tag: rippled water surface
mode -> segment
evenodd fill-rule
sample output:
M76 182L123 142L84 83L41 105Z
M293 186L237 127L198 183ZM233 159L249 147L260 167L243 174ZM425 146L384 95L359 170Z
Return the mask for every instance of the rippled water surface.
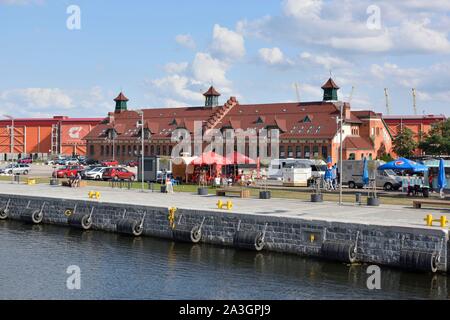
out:
M391 299L448 299L447 277L442 275L429 275L410 273L382 267L382 290L369 291L366 286L366 266L351 266L288 255L269 253L256 253L206 245L191 245L150 238L131 238L109 233L94 231L83 232L63 227L49 226L32 226L10 221L0 221L0 299ZM67 290L67 266L76 265L81 268L81 290Z

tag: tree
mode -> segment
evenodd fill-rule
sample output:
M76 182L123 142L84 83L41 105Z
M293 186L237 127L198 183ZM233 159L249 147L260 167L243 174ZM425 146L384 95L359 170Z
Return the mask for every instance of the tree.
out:
M428 135L426 135L422 142L419 145L420 149L421 149L428 155L432 155L436 156L443 155L450 155L450 119L445 120L447 121L437 123L433 125Z
M413 156L414 152L418 145L415 141L413 137L413 133L411 129L405 127L400 130L400 131L394 139L393 144L393 149L396 154L401 157L405 157L407 158Z

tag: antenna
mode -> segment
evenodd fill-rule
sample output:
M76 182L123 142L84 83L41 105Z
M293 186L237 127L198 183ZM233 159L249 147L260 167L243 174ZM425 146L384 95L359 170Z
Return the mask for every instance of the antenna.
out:
M300 102L299 86L297 82L293 85L295 86L297 101Z
M390 107L389 98L388 89L386 88L384 88L385 96L386 105L386 109L387 115L390 115Z
M417 115L417 111L416 98L416 89L414 88L412 89L413 101L413 107L414 115Z

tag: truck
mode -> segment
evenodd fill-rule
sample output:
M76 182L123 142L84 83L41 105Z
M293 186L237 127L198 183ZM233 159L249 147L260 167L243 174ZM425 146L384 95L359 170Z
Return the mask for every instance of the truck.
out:
M387 191L398 190L401 188L402 182L401 177L397 175L393 170L378 170L378 167L385 163L384 161L376 160L368 160L369 178L376 181L376 186L382 188ZM348 185L348 187L352 189L357 188L361 188L364 186L363 179L364 160L344 160L342 166L341 180L343 185ZM338 171L340 167L338 164Z
M283 169L288 168L302 168L311 167L311 176L315 178L319 178L324 176L326 169L326 164L323 160L305 159L297 159L290 158L286 159L273 159L271 160L268 172L268 178L270 179L283 180Z

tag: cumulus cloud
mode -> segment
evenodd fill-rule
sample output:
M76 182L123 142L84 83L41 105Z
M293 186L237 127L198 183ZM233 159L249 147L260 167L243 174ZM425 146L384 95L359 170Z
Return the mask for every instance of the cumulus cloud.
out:
M231 59L239 59L245 56L246 51L244 37L240 34L236 32L216 24L213 29L213 37L211 47L212 52L220 58Z
M261 60L267 64L272 65L281 65L288 64L291 62L287 59L286 59L283 53L280 48L276 47L272 48L263 48L259 49L258 53Z
M43 4L44 2L44 0L0 0L0 5L21 5L38 4Z
M300 58L304 61L315 64L321 66L327 70L344 67L350 67L351 63L345 60L338 57L335 57L328 54L324 55L316 54L312 54L308 52L304 52L300 54Z
M103 115L111 109L110 94L105 100L105 95L101 87L96 86L85 90L79 89L43 88L20 88L8 89L0 92L0 106L1 112L9 113L17 117L40 116L51 116L55 114L60 114L72 116L85 116L87 111L91 115L94 109L95 115Z
M320 14L323 4L321 0L284 0L282 5L284 13L288 16L291 16L302 19L307 18L309 19L314 18L318 18Z
M175 37L175 41L180 45L183 47L193 50L196 48L196 44L194 40L191 35L187 34L180 34Z
M171 74L175 73L176 74L184 72L188 67L189 64L186 62L179 63L171 62L172 63L168 63L164 66L164 70L168 73L172 73Z

